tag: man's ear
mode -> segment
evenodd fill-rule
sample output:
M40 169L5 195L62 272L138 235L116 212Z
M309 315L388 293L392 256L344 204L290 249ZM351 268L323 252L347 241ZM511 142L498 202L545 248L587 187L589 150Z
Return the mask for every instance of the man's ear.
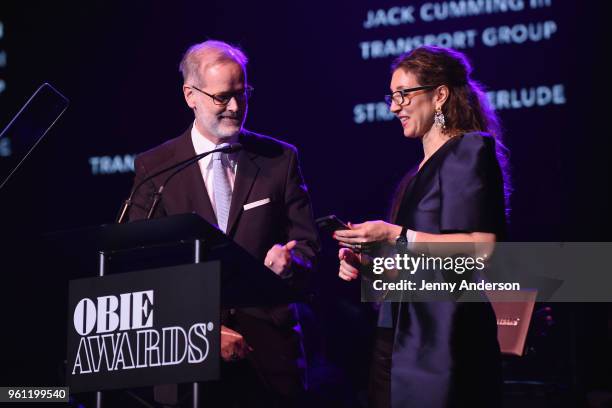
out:
M184 84L182 90L183 88L184 97L187 104L191 109L195 109L196 108L195 101L195 97L194 92L192 88Z

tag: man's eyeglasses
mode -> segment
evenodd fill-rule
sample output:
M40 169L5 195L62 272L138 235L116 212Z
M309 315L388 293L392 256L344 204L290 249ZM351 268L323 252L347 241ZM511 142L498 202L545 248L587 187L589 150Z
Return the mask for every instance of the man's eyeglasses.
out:
M407 101L408 105L414 95L411 95L411 93L422 90L428 90L436 88L437 86L430 85L428 86L422 86L411 88L404 89L396 91L389 95L385 95L385 99L386 103L390 106L394 101L398 105L402 105Z
M210 94L192 85L190 88L194 89L210 97L215 105L223 106L228 105L232 98L236 98L237 102L242 102L249 98L252 94L254 88L248 85L244 90L235 92L227 92L215 94Z

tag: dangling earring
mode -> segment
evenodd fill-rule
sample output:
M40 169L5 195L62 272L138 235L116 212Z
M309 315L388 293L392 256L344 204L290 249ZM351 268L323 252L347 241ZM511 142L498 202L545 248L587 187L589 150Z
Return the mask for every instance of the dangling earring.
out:
M442 112L441 108L437 107L435 111L434 116L434 125L444 130L446 129L445 122L445 117L443 113Z

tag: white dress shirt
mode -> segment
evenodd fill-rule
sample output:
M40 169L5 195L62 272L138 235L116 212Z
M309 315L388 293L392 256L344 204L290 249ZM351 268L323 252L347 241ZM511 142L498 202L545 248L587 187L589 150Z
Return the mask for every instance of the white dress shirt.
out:
M200 159L198 163L204 182L213 210L216 216L216 207L214 197L214 190L212 154ZM199 132L194 122L191 132L192 143L194 147L196 155L213 150L217 147L213 142L208 139ZM225 167L232 191L233 191L237 169L236 152L227 156L229 162L224 162L224 167ZM226 143L232 143L236 141L237 137L223 142Z

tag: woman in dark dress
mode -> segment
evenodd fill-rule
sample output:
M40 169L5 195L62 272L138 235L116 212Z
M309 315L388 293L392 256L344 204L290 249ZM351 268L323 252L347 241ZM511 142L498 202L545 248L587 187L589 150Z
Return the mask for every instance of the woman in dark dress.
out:
M400 185L394 201L390 222L372 221L352 225L350 230L337 231L334 236L341 244L339 276L346 280L356 279L365 260L358 252L359 247L374 243L405 244L409 250L419 245L442 242L477 242L491 245L504 238L507 206L506 160L500 138L499 123L479 84L470 78L471 68L464 55L454 50L436 47L420 47L398 58L392 65L391 94L387 98L391 110L401 122L405 137L422 139L424 158L417 168L408 173ZM495 316L489 303L463 303L448 301L383 303L380 312L370 380L370 404L375 407L415 407L419 408L460 407L501 407L501 368Z

